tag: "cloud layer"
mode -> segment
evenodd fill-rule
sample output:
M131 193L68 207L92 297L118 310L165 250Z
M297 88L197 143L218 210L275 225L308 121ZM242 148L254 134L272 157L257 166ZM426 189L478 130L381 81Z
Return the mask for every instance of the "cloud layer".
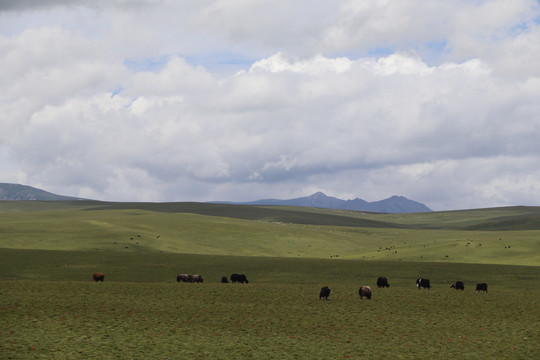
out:
M540 203L540 101L540 4L536 1L430 1L408 0L386 3L336 2L236 1L160 2L93 1L73 3L59 0L38 2L6 1L0 4L0 139L0 181L23 183L66 195L125 201L247 200L304 196L320 190L343 199L358 197L371 201L397 194L422 202L436 210Z

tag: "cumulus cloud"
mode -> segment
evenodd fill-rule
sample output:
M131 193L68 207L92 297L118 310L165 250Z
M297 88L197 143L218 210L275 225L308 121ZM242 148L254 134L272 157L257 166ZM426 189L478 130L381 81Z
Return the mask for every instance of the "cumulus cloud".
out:
M343 198L360 197L371 201L398 194L420 201L435 209L444 209L538 203L537 190L540 116L540 78L536 45L540 31L537 1L427 2L408 0L396 4L345 2L323 2L316 6L307 2L261 2L259 7L248 1L206 1L195 4L137 2L147 10L131 7L121 11L120 2L84 3L69 6L55 0L34 8L30 2L0 7L0 18L9 20L0 26L0 80L4 85L0 90L0 147L1 181L26 183L63 194L110 200L180 201L243 200L303 196L319 190ZM242 59L254 58L250 63L234 64L235 73L227 62L235 52ZM470 22L487 11L491 15L475 23ZM16 17L24 27L12 25ZM74 17L62 21L65 12Z

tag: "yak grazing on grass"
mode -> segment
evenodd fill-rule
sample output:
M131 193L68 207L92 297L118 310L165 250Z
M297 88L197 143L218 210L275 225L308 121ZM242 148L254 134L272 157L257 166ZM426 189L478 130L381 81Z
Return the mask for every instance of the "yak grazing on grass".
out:
M202 283L204 280L202 276L200 275L192 275L191 278L191 282L196 283Z
M94 273L92 277L92 281L95 282L99 282L99 281L103 282L104 280L105 274L103 273Z
M381 288L382 287L389 287L389 285L388 281L386 277L379 277L377 280L377 287Z
M221 281L221 283L229 283L228 278L226 276L222 276Z
M244 274L239 274L233 273L230 278L232 283L234 283L238 282L244 284L248 284L249 282Z
M359 295L362 300L364 296L365 297L368 299L371 299L372 293L372 291L370 287L368 286L361 286L359 290Z
M478 283L476 286L476 293L477 295L479 291L483 291L487 293L488 289L487 288L487 284L485 283Z
M320 295L319 296L320 300L324 298L325 298L327 301L331 291L331 289L327 286L323 287L322 287L320 291Z
M178 274L177 279L177 281L178 283L183 282L192 282L191 276L187 274Z
M453 282L450 286L450 288L453 288L457 290L464 290L464 283L461 281L455 281L457 282Z
M429 290L431 288L430 281L431 280L427 279L418 278L416 282L416 286L417 286L419 290L421 287L426 288Z

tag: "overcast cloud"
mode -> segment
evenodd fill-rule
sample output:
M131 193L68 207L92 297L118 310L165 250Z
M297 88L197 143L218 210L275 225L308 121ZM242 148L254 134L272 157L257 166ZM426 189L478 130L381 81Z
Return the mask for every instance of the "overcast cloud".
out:
M60 194L115 201L246 201L264 198L289 198L309 195L317 191L344 199L380 200L395 194L417 200L436 210L540 204L540 2L532 0L269 1L227 0L185 1L130 1L0 0L0 181L26 184Z

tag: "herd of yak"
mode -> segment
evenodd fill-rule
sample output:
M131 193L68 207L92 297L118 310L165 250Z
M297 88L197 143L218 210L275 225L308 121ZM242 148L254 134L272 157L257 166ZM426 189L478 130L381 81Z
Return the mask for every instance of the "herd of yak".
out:
M204 280L201 275L177 274L177 283L183 282L190 283L202 283ZM230 276L231 283L237 283L248 284L249 282L245 274L237 274L235 273ZM92 282L103 282L105 277L105 273L94 273L92 276ZM223 276L220 283L229 283L228 277Z
M196 283L202 283L204 280L201 275L177 274L177 282ZM231 283L237 283L248 284L249 282L245 274L237 274L235 273L230 276ZM359 292L360 299L366 298L371 300L372 292L370 287L365 285L360 287ZM421 278L416 279L416 285L418 289L424 288L429 290L431 287L429 279ZM320 290L319 299L323 299L328 300L331 290L327 285ZM377 287L381 288L390 286L386 277L379 277L377 280ZM464 285L463 281L455 281L449 287L458 290L464 290ZM95 282L104 281L105 274L101 273L94 273L91 280ZM487 292L487 283L478 283L476 286L476 293L482 291ZM221 283L229 283L228 277L224 276L221 279Z
M360 298L366 297L367 299L371 299L372 293L372 289L368 286L361 286L359 290L359 294ZM429 279L421 278L416 279L416 285L418 289L424 288L429 290L431 287ZM327 300L330 294L331 290L327 285L320 290L319 299L325 299ZM390 286L386 277L379 277L377 280L377 287L388 287ZM449 287L458 290L464 290L464 285L463 281L454 281ZM487 283L478 283L476 286L476 295L480 291L487 292Z

